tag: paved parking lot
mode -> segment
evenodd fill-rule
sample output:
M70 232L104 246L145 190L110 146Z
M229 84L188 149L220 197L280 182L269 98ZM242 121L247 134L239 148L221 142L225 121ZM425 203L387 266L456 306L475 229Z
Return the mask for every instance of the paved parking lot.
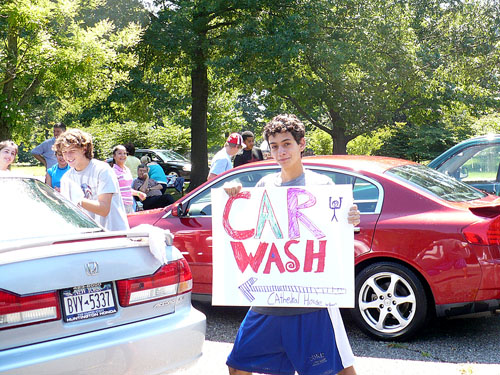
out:
M407 360L366 357L356 357L356 363L355 365L358 375L433 375L437 374L442 375L500 375L500 364L473 364L461 363L457 364ZM225 365L225 360L232 347L232 344L209 341L206 341L204 346L203 355L195 364L186 369L176 371L175 374L184 375L217 374L227 374L227 368Z
M420 375L424 374L435 375L500 375L500 355L499 351L500 335L500 316L483 316L472 318L461 318L435 321L423 330L421 334L410 341L401 343L377 341L368 338L350 321L348 313L344 319L353 350L356 356L356 369L359 375ZM232 347L234 337L246 310L242 308L215 307L200 305L196 306L207 315L207 339L205 343L202 358L189 368L176 371L179 375L220 374L227 374L225 360Z

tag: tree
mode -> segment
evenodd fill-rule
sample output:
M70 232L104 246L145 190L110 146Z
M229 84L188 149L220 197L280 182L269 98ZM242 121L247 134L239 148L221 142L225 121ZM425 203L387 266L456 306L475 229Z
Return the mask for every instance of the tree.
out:
M190 190L204 182L208 173L208 161L207 150L208 136L207 127L209 116L209 97L214 88L211 89L211 80L225 81L226 85L216 87L215 90L231 91L239 84L233 72L239 68L240 62L231 59L231 64L226 64L237 47L240 28L255 17L267 12L271 12L285 5L291 6L296 2L292 0L173 0L157 2L161 8L145 35L152 62L161 65L175 67L188 73L191 80L191 158L193 166L191 178Z
M268 91L274 96L279 96L292 105L300 116L332 137L334 153L346 153L346 143L357 136L396 122L439 127L444 112L464 102L471 112L479 112L498 106L498 48L498 2L473 0L457 1L441 1L433 0L388 2L384 0L357 0L334 2L330 0L298 1L292 12L284 10L278 14L265 14L242 28L233 60L246 62L239 76L253 87ZM255 75L251 78L245 71L251 71Z
M166 148L183 154L188 151L190 142L189 135L189 130L172 124L165 124L165 126L159 127L154 123L138 123L131 121L119 123L106 121L102 122L97 120L85 129L94 137L94 152L98 158L103 159L111 157L113 147L120 144L124 145L130 142L137 148L161 149Z
M74 0L62 1L41 0L36 2L25 0L16 0L9 2L2 2L0 6L0 37L2 41L0 48L0 90L0 140L14 136L27 138L33 126L40 122L45 110L50 109L53 121L59 119L66 113L77 112L96 102L103 101L118 83L128 79L128 71L136 62L131 49L140 40L141 28L135 23L117 31L111 21L102 20L88 27L77 19L78 14L87 7L93 8L102 3L97 0L93 1Z
M500 133L500 113L496 112L498 113L494 113L486 115L477 120L472 126L474 132L473 135L484 135L490 133Z

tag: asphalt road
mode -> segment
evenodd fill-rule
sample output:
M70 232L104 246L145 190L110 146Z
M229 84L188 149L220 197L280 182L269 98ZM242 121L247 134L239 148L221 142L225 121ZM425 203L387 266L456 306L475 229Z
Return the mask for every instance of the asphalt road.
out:
M351 321L348 314L344 314L344 321L356 359L356 369L358 374L409 375L435 374L444 375L500 375L500 316L485 316L470 318L459 318L434 321L409 342L387 342L373 340L364 335ZM199 304L195 306L207 315L207 334L202 357L188 369L179 370L174 373L182 375L217 374L227 374L225 360L230 350L239 325L246 312L244 308L215 307Z

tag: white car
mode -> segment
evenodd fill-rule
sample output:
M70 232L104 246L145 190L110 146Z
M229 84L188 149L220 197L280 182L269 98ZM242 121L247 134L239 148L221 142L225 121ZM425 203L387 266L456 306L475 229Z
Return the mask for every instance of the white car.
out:
M0 329L0 374L155 374L168 371L190 363L201 356L206 327L206 317L191 305L192 276L189 266L177 249L166 241L163 231L158 252L158 232L139 231L113 232L106 231L59 194L35 178L0 177Z

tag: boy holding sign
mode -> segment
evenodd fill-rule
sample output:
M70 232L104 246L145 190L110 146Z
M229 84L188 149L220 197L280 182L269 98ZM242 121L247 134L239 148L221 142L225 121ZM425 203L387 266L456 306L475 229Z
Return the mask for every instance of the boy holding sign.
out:
M321 308L291 307L252 307L242 323L238 332L233 349L228 358L227 363L230 375L247 375L253 372L272 374L294 375L295 371L299 374L316 375L331 374L354 375L355 371L353 365L354 357L346 334L338 307ZM301 158L305 145L305 127L295 115L277 115L264 127L264 137L270 146L271 154L281 167L281 172L263 177L255 187L330 185L334 184L329 177L304 169ZM348 217L349 224L358 225L360 216L357 205L350 208ZM231 196L238 194L242 185L226 186L225 191Z

